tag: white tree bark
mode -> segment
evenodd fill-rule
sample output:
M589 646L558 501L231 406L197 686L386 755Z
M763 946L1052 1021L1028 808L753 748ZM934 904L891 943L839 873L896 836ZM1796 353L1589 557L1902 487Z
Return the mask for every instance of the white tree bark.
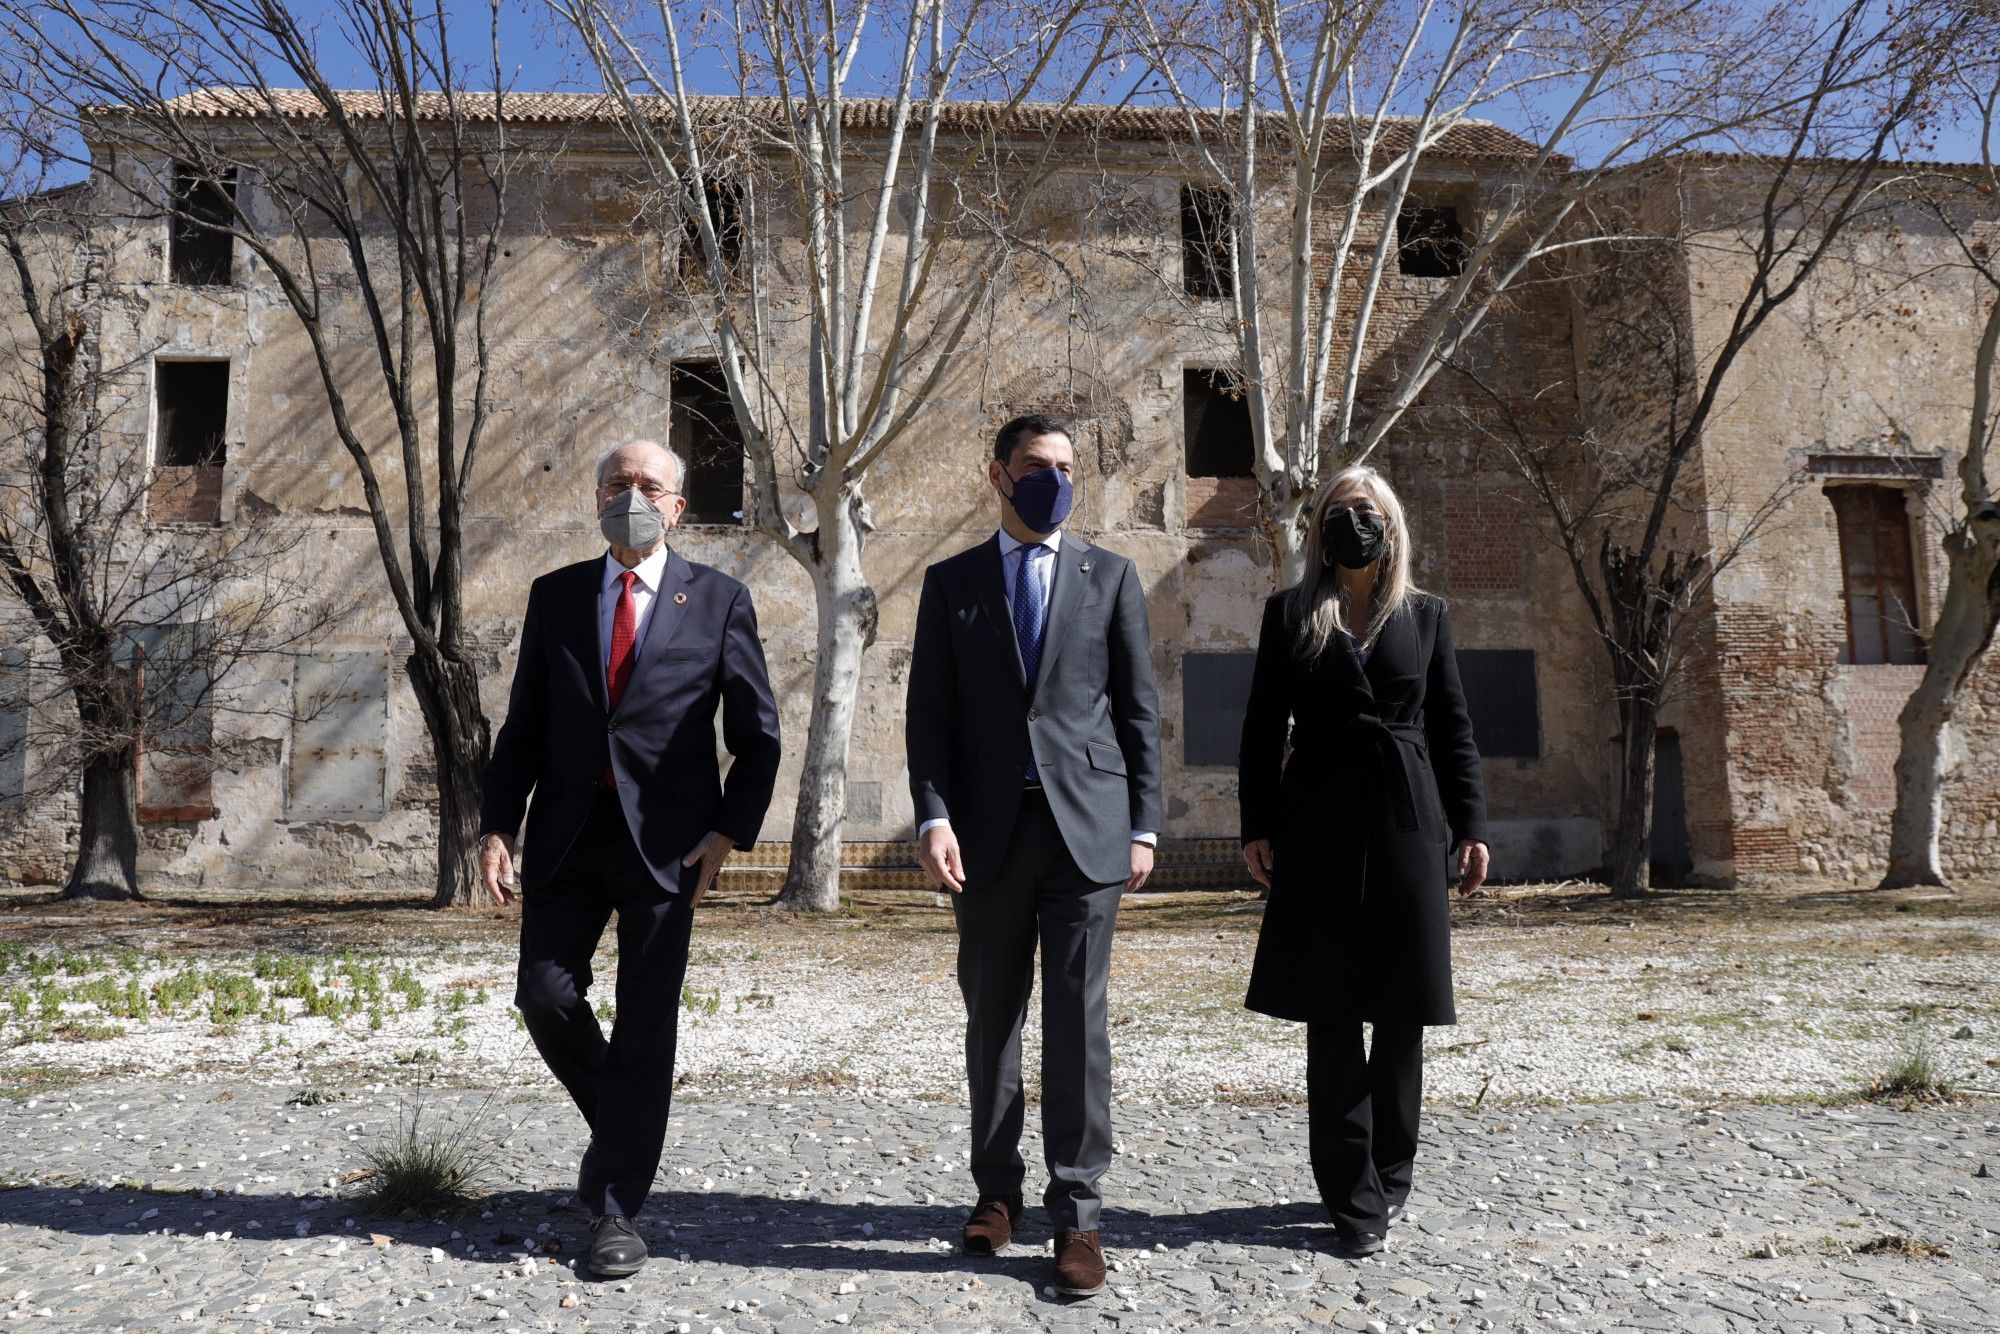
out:
M1996 426L1994 407L1996 353L2000 353L2000 275L1991 256L1969 238L1961 238L1989 308L1974 358L1972 396L1966 448L1959 465L1962 513L1942 541L1947 567L1946 591L1929 638L1925 674L1899 714L1899 752L1895 767L1897 798L1891 821L1889 863L1879 887L1946 886L1940 854L1944 785L1952 767L1949 732L1963 685L1992 644L2000 615L2000 503L1996 501L1987 462ZM1996 103L2000 103L2000 78L1983 97L1987 145L1991 145ZM2000 180L1989 151L1985 172L1989 181Z

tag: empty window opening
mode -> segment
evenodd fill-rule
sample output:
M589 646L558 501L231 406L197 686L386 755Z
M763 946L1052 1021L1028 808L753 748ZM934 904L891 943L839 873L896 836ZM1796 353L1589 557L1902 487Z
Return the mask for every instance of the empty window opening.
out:
M740 183L726 179L708 178L704 184L709 219L715 233L717 249L726 277L734 277L742 261L744 244L743 193ZM690 200L683 221L680 255L680 267L683 280L692 283L706 283L710 273L708 256L702 240L700 216Z
M1857 665L1924 663L1925 647L1918 620L1912 536L1906 489L1898 486L1844 485L1825 488L1835 512L1841 556L1848 638L1840 660Z
M1187 522L1190 527L1244 527L1254 525L1258 493L1254 475L1254 442L1248 398L1230 372L1213 369L1185 369L1184 374L1184 446L1187 481Z
M220 184L202 176L187 164L175 164L173 184L174 215L170 220L169 258L171 279L178 284L216 286L229 284L232 279L233 238L227 230L234 218L235 170L225 171Z
M1235 294L1233 205L1226 190L1183 185L1181 192L1181 230L1184 292L1202 300L1229 300Z
M153 470L147 501L149 517L156 522L218 523L224 460L230 363L222 361L155 362L156 426Z
M742 521L745 456L721 363L710 360L674 363L671 370L670 444L688 462L688 476L681 487L687 501L684 523L734 525Z
M1465 270L1467 246L1458 208L1451 206L1405 204L1398 217L1398 263L1401 274L1422 277L1455 277Z

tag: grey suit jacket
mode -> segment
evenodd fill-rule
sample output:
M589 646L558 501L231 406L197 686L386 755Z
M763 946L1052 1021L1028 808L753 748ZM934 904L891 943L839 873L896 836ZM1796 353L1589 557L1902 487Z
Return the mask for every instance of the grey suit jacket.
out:
M1130 833L1163 827L1157 702L1144 591L1131 561L1065 533L1056 562L1048 625L1036 680L1026 681L1006 594L997 536L927 569L921 594L907 694L906 749L917 822L948 817L964 855L969 892L999 869L1015 822L1031 751L1066 846L1084 875L1104 884L1130 875Z

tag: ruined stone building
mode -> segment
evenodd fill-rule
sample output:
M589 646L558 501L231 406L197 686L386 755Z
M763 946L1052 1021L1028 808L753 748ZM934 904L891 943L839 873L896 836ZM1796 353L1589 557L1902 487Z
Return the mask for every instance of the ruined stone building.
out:
M1696 465L1694 522L1722 532L1799 478L1705 611L1700 659L1661 736L1656 855L1670 872L1725 883L1770 874L1866 875L1885 851L1897 709L1916 678L1939 576L1936 546L1969 404L1973 331L1984 302L1934 223L1912 208L1863 231L1852 254L1796 301L1743 358ZM1079 529L1136 561L1148 588L1162 706L1169 846L1234 837L1236 730L1271 560L1254 525L1247 413L1230 391L1232 353L1203 221L1214 206L1141 112L1102 119L1075 165L1075 192L1099 203L1048 228L1068 274L1013 268L974 353L870 478L866 572L881 597L849 769L849 839L892 842L912 836L900 721L910 635L924 565L989 534L996 509L982 472L994 428L1017 411L1054 409L1079 416ZM254 706L216 711L217 764L140 777L152 884L333 886L371 879L429 884L427 746L365 511L293 313L240 248L139 218L106 242L117 295L103 338L143 379L112 426L142 443L156 523L298 525L301 569L355 606L330 636L230 687ZM530 577L599 551L590 466L607 443L664 434L698 459L678 548L745 581L754 592L792 757L764 836L786 838L812 679L814 597L801 569L745 520L747 480L706 340L658 291L659 242L637 235L620 135L561 96L516 98L522 126L560 129L561 148L517 182L496 289L485 294L494 333L493 424L474 486L469 597L486 649L485 705L498 725ZM1451 408L1463 389L1444 377L1375 460L1407 497L1421 585L1449 598L1485 766L1501 878L1580 876L1604 862L1618 756L1603 654L1533 496ZM1468 126L1427 159L1410 209L1394 221L1412 240L1384 287L1383 358L1451 279L1452 237L1478 229L1483 191L1532 147L1495 127ZM1560 283L1526 285L1483 334L1506 391L1582 420L1617 403L1620 369L1593 344L1593 310ZM1676 269L1697 351L1741 282L1743 258L1725 221L1757 183L1756 164L1707 162L1672 175L1665 202L1689 227ZM1963 717L1945 824L1946 865L1970 868L2000 844L2000 666L1986 665ZM67 812L50 800L17 809L0 868L17 879L60 874ZM0 785L22 790L35 763L33 744L11 756ZM334 331L337 354L371 376L359 331ZM126 161L110 169L169 174L172 163Z

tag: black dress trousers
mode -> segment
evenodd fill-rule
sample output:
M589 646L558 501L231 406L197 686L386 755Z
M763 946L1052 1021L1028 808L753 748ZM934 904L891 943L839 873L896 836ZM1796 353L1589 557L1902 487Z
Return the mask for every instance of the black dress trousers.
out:
M692 922L692 869L677 893L663 887L644 862L631 834L614 788L601 789L577 838L549 883L523 896L521 948L516 1000L529 1033L545 1061L570 1094L593 1134L577 1183L581 1201L592 1214L637 1215L650 1190L662 1153L673 1084L679 1010ZM591 959L612 913L617 913L616 1013L608 1040L588 999L592 982Z
M1387 1208L1404 1204L1409 1196L1418 1144L1422 1083L1422 1025L1374 1023L1372 1046L1365 1051L1360 1019L1312 1020L1307 1026L1307 1076L1309 1111L1309 1152L1316 1183L1337 1229L1344 1233L1387 1233Z

